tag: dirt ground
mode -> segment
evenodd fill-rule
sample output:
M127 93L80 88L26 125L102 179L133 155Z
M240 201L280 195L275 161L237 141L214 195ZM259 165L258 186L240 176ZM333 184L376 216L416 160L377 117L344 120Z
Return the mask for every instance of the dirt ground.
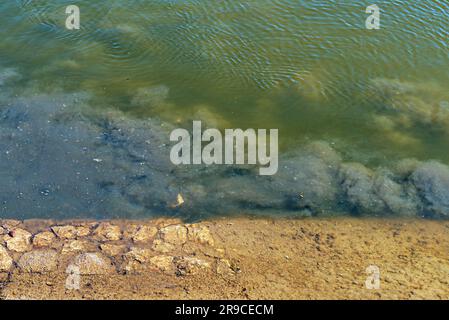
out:
M126 253L135 243L127 240L125 231L120 239L110 242L126 247L125 252L110 258L115 271L106 273L96 272L80 276L79 289L67 288L66 262L79 252L68 253L65 259L59 259L58 268L49 272L27 272L18 253L10 253L14 260L14 267L8 272L0 273L0 298L5 299L449 299L449 222L418 220L395 220L338 218L297 220L296 219L243 218L222 218L200 222L195 228L205 227L213 239L213 243L201 237L194 237L178 246L174 245L164 256L175 262L171 266L148 267L147 259L137 258L131 263ZM369 265L379 269L380 288L367 289L366 282L370 275L367 271ZM21 222L21 226L34 234L50 227L54 222L34 222ZM149 255L161 255L159 248L154 246L155 239L138 244L140 248L148 248ZM160 229L175 222L163 223L159 220L144 222ZM86 236L96 248L109 240ZM132 222L120 221L109 221L123 230ZM60 251L66 240L56 239L52 247ZM161 239L166 242L170 240L164 233ZM199 260L184 259L185 255Z

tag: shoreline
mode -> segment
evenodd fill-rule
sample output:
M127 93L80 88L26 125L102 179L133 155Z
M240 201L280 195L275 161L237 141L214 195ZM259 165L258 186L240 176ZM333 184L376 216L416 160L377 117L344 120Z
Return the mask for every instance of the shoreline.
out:
M0 299L393 299L449 299L449 221L397 218L390 219L341 217L300 219L257 217L228 217L212 219L190 224L171 218L161 218L145 220L24 220L0 220ZM367 278L366 268L373 265L380 269L380 289L368 290L365 285Z

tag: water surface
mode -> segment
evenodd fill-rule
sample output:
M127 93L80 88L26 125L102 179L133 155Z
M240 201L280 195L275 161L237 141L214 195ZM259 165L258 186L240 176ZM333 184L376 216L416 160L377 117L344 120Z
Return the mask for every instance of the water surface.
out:
M83 108L101 114L116 110L123 111L127 117L144 120L150 117L172 125L189 127L192 120L201 120L218 128L279 128L282 152L288 153L311 141L322 140L328 142L348 161L360 162L370 167L389 166L404 158L433 159L449 164L448 141L449 115L449 60L448 41L449 3L445 1L375 1L381 9L381 30L366 30L365 24L367 4L359 1L326 1L258 0L250 1L112 0L108 1L86 0L76 1L81 11L81 30L66 30L65 25L65 7L73 3L64 0L44 1L11 0L0 3L0 85L4 91L3 108L11 104L14 98L45 94L70 109L82 103ZM72 94L86 94L81 103L74 102ZM97 174L105 181L110 173ZM38 189L45 194L48 187ZM32 99L24 103L33 105ZM94 186L90 193L98 192ZM36 105L46 104L40 100Z

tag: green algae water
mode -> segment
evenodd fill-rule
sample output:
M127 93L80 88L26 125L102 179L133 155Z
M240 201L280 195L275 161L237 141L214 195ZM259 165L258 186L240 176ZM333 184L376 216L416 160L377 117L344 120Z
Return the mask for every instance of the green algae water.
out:
M449 197L439 191L448 185L445 165L449 163L449 1L375 1L380 9L380 30L368 30L365 25L368 3L357 1L230 0L226 1L137 0L75 1L81 12L80 30L67 30L65 8L72 3L64 0L45 1L11 0L0 3L0 77L2 121L2 215L39 216L140 217L165 213L197 218L209 214L247 211L309 215L340 212L360 214L397 214L439 217L449 215ZM162 141L166 132L151 132L160 127L191 127L192 120L200 120L216 128L278 128L281 152L287 159L279 165L287 171L267 182L251 175L250 169L170 168L162 154L148 137ZM172 209L177 194L184 194L185 207ZM385 194L397 192L398 199L386 199ZM59 114L58 120L41 118L45 115ZM299 153L295 162L286 155ZM341 163L357 163L357 169ZM437 168L426 162L436 160ZM329 150L339 155L335 161ZM354 186L360 196L349 189Z

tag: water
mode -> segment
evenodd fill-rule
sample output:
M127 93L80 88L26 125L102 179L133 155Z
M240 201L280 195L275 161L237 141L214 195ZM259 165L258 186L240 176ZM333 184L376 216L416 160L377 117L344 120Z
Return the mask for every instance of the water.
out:
M449 91L449 57L448 44L449 1L375 1L381 9L381 30L365 30L366 4L359 1L293 1L289 0L221 1L119 1L76 1L81 11L81 30L71 31L65 28L65 8L71 1L11 1L0 3L0 85L5 96L2 109L12 105L21 112L33 114L26 105L41 105L46 112L56 112L47 105L57 102L81 113L101 115L114 114L111 110L119 110L133 120L160 119L163 124L190 127L192 120L202 120L217 128L278 128L282 153L288 154L313 141L327 141L346 160L361 163L374 170L380 166L391 168L402 159L413 158L423 161L434 159L448 165ZM163 196L142 200L143 187L133 196L132 209L117 209L119 205L111 204L98 186L107 181L121 181L109 171L92 173L87 163L73 170L98 176L97 184L85 189L97 195L79 208L74 202L63 214L59 205L40 201L52 184L55 189L63 182L50 181L39 186L29 178L17 183L17 177L9 177L15 183L29 186L28 192L36 194L41 211L32 208L33 200L20 209L9 187L5 189L3 213L26 215L53 215L107 215L142 216L165 210L170 200L183 190L178 179L185 179L182 172L171 182L166 182L167 199ZM219 211L219 205L232 199L226 192L217 201L201 205L202 211ZM285 206L250 202L242 208L284 210ZM55 127L45 125L29 131L42 130L48 135ZM108 209L91 205L99 199L109 203ZM93 138L106 127L99 124L91 133ZM130 186L125 183L114 192L122 195ZM48 100L35 102L32 97L45 94ZM77 141L69 131L64 131L65 139ZM255 193L270 198L269 192L256 189ZM20 117L4 117L5 121L22 121ZM27 159L8 158L11 165ZM224 207L222 211L237 211L238 206ZM197 182L196 168L188 180ZM72 94L83 93L83 99L74 100ZM90 128L85 119L76 124ZM309 204L299 208L314 212ZM114 156L126 162L121 153ZM26 99L19 104L17 97ZM69 193L60 196L67 200ZM219 181L220 173L213 174ZM30 135L23 140L30 142ZM42 176L49 172L42 169Z

